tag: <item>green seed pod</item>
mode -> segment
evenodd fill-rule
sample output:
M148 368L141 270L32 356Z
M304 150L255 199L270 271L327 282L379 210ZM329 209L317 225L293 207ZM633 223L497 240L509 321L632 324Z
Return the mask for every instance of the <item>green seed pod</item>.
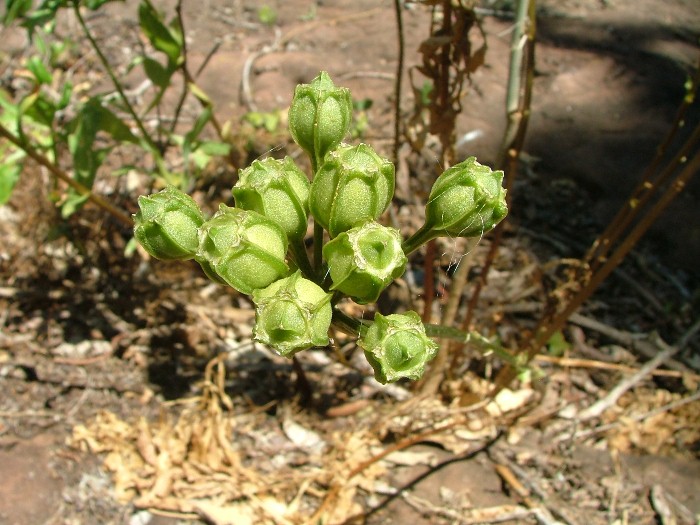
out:
M376 314L375 319L358 341L359 346L364 349L366 358L374 369L376 379L381 383L394 382L402 378L417 380L423 375L425 364L437 355L438 345L426 336L425 329L417 313L409 311L404 314L393 314L386 316Z
M384 226L374 221L370 221L340 234L324 246L323 254L328 264L330 275L333 282L331 289L343 292L361 304L375 302L383 290L395 279L402 275L405 269L407 259L401 247L401 237L398 230Z
M134 215L134 235L137 240L152 257L164 260L185 260L194 258L198 243L198 230L204 222L203 214L194 200L189 196L172 186L168 186L160 192L147 196L139 196L138 201L140 211Z
M444 171L435 182L431 190L425 210L425 224L410 238L404 244L404 249L407 254L433 238L445 236L458 237L479 237L492 229L507 215L506 192L502 187L503 171L493 171L487 166L479 164L473 156L464 161Z
M233 188L232 193L238 208L255 211L277 222L284 230L290 242L300 241L307 232L309 182L307 177L295 164L291 158L287 157L283 160L268 158L261 161L256 160L247 168L240 171L239 180Z
M477 237L490 230L508 214L505 198L506 193L502 186L504 174L502 171L493 171L487 166L479 164L474 156L469 158L442 173L433 185L426 208L426 221L433 229L442 231L448 235L459 237Z
M327 72L323 71L309 84L303 84L296 87L293 99L290 106L288 118L290 132L295 142L308 153L316 164L320 164L327 153L337 146L348 132L352 111L352 102L350 92L347 88L336 87Z
M303 278L301 272L297 272L288 277L277 281L266 288L254 291L252 295L256 308L256 322L254 330L254 339L271 347L284 357L290 357L301 350L316 346L325 346L329 343L328 332L332 317L331 295L310 280Z
M371 147L364 143L357 146L341 145L330 153L312 181L309 199L310 210L315 220L333 237L357 225L369 220L376 220L385 211L393 197L395 182L394 165L388 160L379 156Z
M199 245L195 259L212 280L228 285L242 293L249 294L254 290L266 287L289 272L285 259L288 243L285 233L278 224L256 212L228 207L222 204L214 216L202 225L199 235Z

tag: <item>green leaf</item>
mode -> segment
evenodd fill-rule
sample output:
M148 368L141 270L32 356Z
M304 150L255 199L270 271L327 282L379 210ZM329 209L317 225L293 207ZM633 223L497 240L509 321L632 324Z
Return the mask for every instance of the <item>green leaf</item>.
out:
M567 342L564 336L561 331L556 331L550 338L547 342L548 352L551 355L555 356L559 356L563 355L566 351L570 349L571 347L570 343Z
M146 75L153 84L159 88L164 89L168 87L171 78L174 71L173 69L164 67L157 61L149 57L143 57L143 64Z
M27 69L34 75L35 79L39 85L44 84L51 84L52 80L52 75L46 68L41 59L37 56L33 56L28 59L26 65Z
M84 105L73 123L73 131L68 137L68 146L73 159L74 179L88 188L92 188L97 171L111 148L94 148L98 132L102 131L108 133L116 142L129 142L138 144L140 140L132 134L127 125L109 110L103 107L99 98L95 96ZM73 189L69 189L67 198L63 204L61 210L62 215L65 219L80 208L88 198L77 193Z
M46 97L43 93L35 92L23 99L19 106L20 110L19 119L25 116L40 124L50 128L52 126L55 114L57 109L54 103Z
M158 50L164 53L173 64L179 63L182 51L182 45L169 28L164 24L160 15L149 2L142 2L139 6L139 21L142 30L154 47Z
M183 148L188 151L191 151L192 147L207 123L211 119L212 113L211 108L207 107L200 114L195 122L193 128L184 136Z
M56 106L58 110L62 110L66 108L70 102L72 94L73 86L71 81L67 80L63 85L58 103L57 102Z
M206 105L211 105L212 101L205 92L194 83L193 82L188 84L188 89L195 97Z
M229 154L231 150L231 146L230 144L217 141L203 141L198 149L210 156L225 156Z
M115 141L122 142L128 142L134 144L140 144L139 138L135 136L127 125L112 112L108 109L100 106L99 119L100 117L100 130L110 134Z
M125 0L84 0L83 4L89 9L91 10L95 10L99 9L102 5L112 2L117 1L123 2Z
M31 9L33 1L31 0L5 0L5 13L1 20L3 25L10 25L14 20L22 17Z
M210 107L206 107L200 114L191 130L185 134L183 144L183 155L185 162L185 166L187 166L191 152L196 149L196 142L199 135L202 131L212 115L212 111Z
M67 0L44 0L37 9L31 12L25 12L21 18L23 19L21 25L26 28L31 39L33 39L34 31L37 27L43 27L50 23L55 21L56 15L59 9L62 8L68 7Z
M8 155L2 155L0 162L0 205L4 205L9 199L16 183L20 176L22 167L21 160L27 155L21 150L16 150Z

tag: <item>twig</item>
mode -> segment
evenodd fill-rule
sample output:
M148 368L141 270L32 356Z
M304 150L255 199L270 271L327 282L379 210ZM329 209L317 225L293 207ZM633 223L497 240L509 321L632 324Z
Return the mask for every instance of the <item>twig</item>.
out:
M525 472L512 462L500 451L491 448L489 455L494 462L494 468L503 481L514 490L525 505L534 512L538 522L543 525L553 525L561 523L552 516L555 515L568 525L577 525L575 521L556 505L557 497L548 495L527 478ZM533 491L541 501L536 501L530 496Z
M615 428L627 422L634 422L643 421L659 414L673 410L690 403L700 400L700 390L693 394L684 398L671 402L641 414L636 414L625 418L624 422L619 420L593 428L576 432L572 435L568 434L562 434L553 439L553 443L558 443L562 441L566 441L576 439L583 439Z
M398 164L398 159L400 143L401 105L402 81L404 62L404 54L405 48L403 24L400 0L394 0L394 6L396 18L397 30L397 41L398 47L397 62L394 91L394 139L392 153L392 160L394 164Z
M460 260L456 271L453 276L448 301L440 323L445 326L452 326L455 320L457 312L464 290L474 255L474 249L479 239L469 239L465 255ZM422 394L433 395L437 392L444 377L449 357L454 357L461 346L450 341L442 341L443 351L439 352L424 379L420 390Z
M539 355L534 358L535 361L554 364L562 367L573 368L589 368L632 373L637 372L639 368L616 363L612 363L590 359L562 357L558 357L546 355ZM654 370L649 373L654 376L678 378L688 377L693 380L700 381L700 375L688 372L686 373L676 370Z
M697 522L697 517L684 505L664 489L662 485L655 484L650 491L650 500L653 507L660 519L662 525L695 525Z
M657 368L663 364L680 350L680 346L675 347L666 345L659 337L656 342L660 346L664 347L663 351L648 362L634 374L628 378L622 381L603 398L587 408L578 413L577 418L580 421L584 421L598 417L617 402L622 395L642 381L648 376Z
M275 26L275 38L272 44L264 46L261 50L250 54L247 58L244 64L241 77L241 94L243 103L246 105L249 111L259 111L254 99L252 93L250 81L250 76L252 68L256 60L265 55L279 50L281 43L281 32L279 28Z
M362 462L353 469L345 476L344 483L345 484L372 465L394 452L403 450L422 441L463 424L465 422L461 419L455 419L450 423L425 431L413 436L410 436L388 447L381 452ZM342 489L342 484L333 484L326 494L322 502L308 523L318 523L321 518ZM497 434L476 450L471 451L465 454L459 459L467 459L491 447L502 437L503 433L499 431ZM354 522L353 517L346 522Z
M648 358L653 358L658 352L658 348L645 339L641 339L637 334L633 334L629 332L620 330L578 313L574 313L569 318L570 322L579 326L593 330L623 345L631 348ZM668 367L679 372L686 373L693 373L684 363L671 359L667 363Z
M680 193L685 189L692 178L700 169L700 151L696 153L684 166L655 204L644 215L626 237L621 241L619 246L605 263L601 265L585 284L566 304L563 308L552 315L543 317L540 321L538 327L527 343L527 360L532 359L555 332L559 330L567 321L621 262L661 214ZM491 393L493 397L516 377L517 373L509 367L504 367L496 378L496 385Z

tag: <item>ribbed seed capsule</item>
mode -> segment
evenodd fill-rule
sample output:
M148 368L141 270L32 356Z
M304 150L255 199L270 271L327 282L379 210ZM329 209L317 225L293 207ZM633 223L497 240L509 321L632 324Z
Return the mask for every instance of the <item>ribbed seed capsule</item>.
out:
M405 269L407 259L401 247L401 237L398 230L384 226L374 221L370 221L340 234L325 245L322 252L328 264L330 275L333 282L331 289L343 292L361 304L375 302L383 290L395 279L401 276Z
M349 128L352 110L352 100L348 88L336 87L327 72L323 71L309 84L303 84L296 87L293 99L290 106L288 118L290 132L295 142L308 153L316 164L320 164L326 154L339 144L347 133Z
M407 312L403 314L393 314L386 316L377 313L373 322L359 339L358 344L364 349L366 358L373 368L375 373L375 378L382 383L393 382L403 378L418 380L423 375L426 363L435 357L439 346L426 336L425 329L418 314L414 312Z
M196 202L189 196L171 185L159 192L148 196L139 196L138 201L140 211L134 215L134 235L137 240L152 257L164 260L185 260L194 258L198 243L198 230L204 221L204 217Z
M287 157L283 160L269 158L254 161L251 166L239 172L239 180L231 190L238 208L255 211L278 223L284 230L290 242L303 238L307 230L309 183L308 178L294 163L291 158Z
M365 144L355 146L341 145L331 152L316 174L312 183L309 199L310 210L315 220L333 237L353 227L369 220L376 220L385 211L393 197L395 182L394 165L387 159L381 157L369 146Z
M425 210L425 224L410 238L404 244L405 252L409 253L431 239L444 236L459 237L479 237L491 230L507 215L506 192L502 187L503 171L493 171L487 166L479 164L473 156L448 169L439 176L432 187Z
M328 330L332 319L331 295L310 280L303 278L300 272L296 272L289 277L276 281L266 288L254 291L252 296L256 306L256 322L254 330L254 339L271 347L282 356L289 357L301 350L316 346L324 346L328 344Z
M285 259L288 243L285 233L277 223L256 212L228 207L222 204L216 214L201 226L196 259L210 278L218 282L227 284L242 293L249 294L254 290L266 287L289 272Z

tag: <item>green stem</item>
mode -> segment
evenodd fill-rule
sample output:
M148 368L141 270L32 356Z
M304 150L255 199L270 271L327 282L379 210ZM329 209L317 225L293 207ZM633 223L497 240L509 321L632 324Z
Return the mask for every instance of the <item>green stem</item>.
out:
M422 245L439 236L431 229L424 225L411 236L403 242L402 249L407 256L414 251L421 247Z
M322 226L317 223L314 223L313 245L314 255L315 274L319 280L323 281L323 257L322 253L323 247L323 239L324 231Z
M474 331L468 333L456 328L442 325L425 323L424 325L427 336L433 338L450 339L461 343L468 344L484 355L494 354L502 360L517 369L522 368L522 363L518 356L512 354L503 347L492 342L482 335ZM333 325L340 330L349 335L361 336L371 322L357 319L346 314L340 310L334 309L333 314Z
M290 242L290 248L295 262L302 273L307 278L315 281L316 275L310 263L306 249L304 245L303 239Z
M167 173L166 172L163 160L157 146L147 131L142 121L137 114L127 97L109 62L100 48L93 36L80 12L79 1L73 0L73 6L78 22L105 70L110 78L126 109L134 121L153 156L161 174Z
M346 314L338 309L333 309L333 325L338 329L349 335L355 336L362 335L362 333L366 328L367 323Z

